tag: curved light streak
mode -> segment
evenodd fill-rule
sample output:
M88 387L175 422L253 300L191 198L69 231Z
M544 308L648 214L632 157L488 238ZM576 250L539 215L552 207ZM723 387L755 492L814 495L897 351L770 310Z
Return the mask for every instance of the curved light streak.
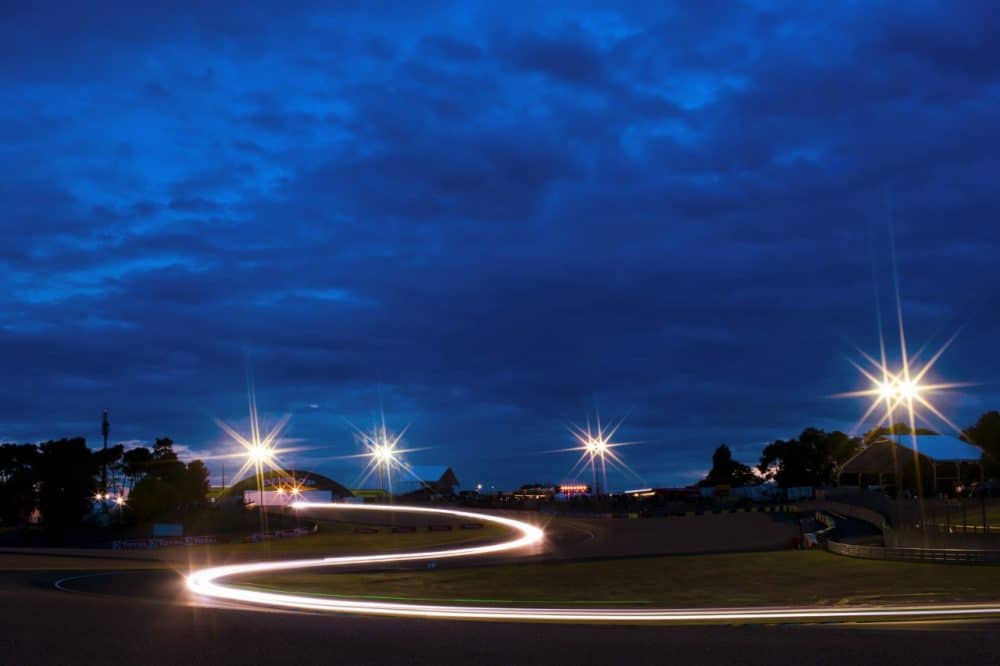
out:
M186 585L191 592L204 597L248 604L316 611L371 615L441 619L502 620L612 623L737 622L750 621L827 621L831 620L965 618L1000 615L1000 601L981 604L953 604L902 606L869 606L850 608L806 607L674 609L569 608L493 607L433 604L418 604L333 598L251 590L224 584L223 579L257 573L373 563L401 562L475 556L513 550L539 543L545 538L542 529L524 522L499 516L447 509L416 507L299 502L291 505L296 508L331 508L356 511L387 511L434 514L493 523L514 529L519 535L513 539L493 544L443 550L305 559L220 566L192 572L187 578Z

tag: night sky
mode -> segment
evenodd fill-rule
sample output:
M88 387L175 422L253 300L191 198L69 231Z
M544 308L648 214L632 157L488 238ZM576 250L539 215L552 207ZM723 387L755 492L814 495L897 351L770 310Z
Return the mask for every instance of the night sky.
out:
M889 219L893 220L907 334L913 350L962 332L934 369L935 378L976 382L937 401L963 427L1000 404L997 312L1000 119L1000 24L990 2L811 3L807 2L561 3L464 2L300 3L135 2L50 3L13 1L0 4L0 285L0 441L29 441L82 434L99 446L101 409L111 407L113 441L142 442L169 435L192 455L233 451L212 417L246 428L246 373L252 369L261 413L270 422L289 412L289 463L353 482L361 464L330 459L359 452L348 422L366 426L382 404L390 427L405 427L414 464L451 464L465 486L566 480L576 454L538 452L572 446L567 423L628 416L617 438L645 442L620 451L647 484L684 484L700 478L720 441L753 463L764 441L796 435L805 426L852 429L867 404L829 396L866 386L847 360L878 351L876 292L891 332L894 320ZM615 473L612 487L636 487L640 480Z

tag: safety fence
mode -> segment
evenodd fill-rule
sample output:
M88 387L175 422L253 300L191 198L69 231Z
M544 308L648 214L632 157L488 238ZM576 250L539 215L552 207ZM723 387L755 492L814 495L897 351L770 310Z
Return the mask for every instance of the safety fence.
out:
M468 530L483 529L484 523L462 523L458 525L446 524L430 524L423 527L428 531L450 531L454 529ZM384 533L416 533L420 528L415 525L399 525L386 528ZM358 534L374 534L383 533L379 527L368 525L370 526L358 526L353 529L353 533Z
M226 541L218 536L207 535L209 536L167 537L161 537L117 540L112 542L112 549L117 550L145 550L176 546L190 546L213 545Z
M990 550L958 549L905 548L850 544L831 540L827 540L827 548L830 552L844 556L868 559L953 563L1000 563L1000 551Z
M184 546L186 547L212 545L228 543L253 543L307 536L317 531L317 526L301 527L265 532L259 532L237 538L215 535L159 537L117 540L112 542L111 547L115 550L149 550L170 547Z
M768 504L766 505L750 505L731 507L723 507L699 509L691 510L683 512L675 512L663 514L659 517L673 518L674 517L687 517L711 515L747 513L786 513L800 511L798 506L790 504ZM615 517L619 517L616 513Z
M318 528L315 524L311 527L300 527L253 534L248 537L243 537L240 541L252 543L267 541L277 540L307 536L316 533Z

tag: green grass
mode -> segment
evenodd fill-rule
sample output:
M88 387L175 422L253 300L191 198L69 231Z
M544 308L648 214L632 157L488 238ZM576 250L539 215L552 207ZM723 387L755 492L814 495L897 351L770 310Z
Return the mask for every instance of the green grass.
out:
M487 524L482 529L466 530L456 528L450 531L429 531L425 527L411 533L393 533L385 526L376 534L354 533L355 524L322 521L316 534L307 536L256 543L235 543L198 547L215 556L248 557L266 559L285 557L311 557L416 550L489 541L494 542L511 533L507 528Z
M488 524L477 530L429 531L425 529L411 533L391 533L388 528L381 528L378 534L354 534L355 524L332 522L322 522L318 534L263 543L236 543L189 547L177 546L151 550L49 549L0 551L0 571L21 570L105 570L166 567L175 568L180 564L182 569L233 562L291 558L304 558L410 550L420 550L501 540L511 533L505 528Z
M994 600L1000 598L1000 567L887 562L846 558L819 551L783 551L779 552L666 557L441 570L339 575L333 571L266 575L241 580L240 585L309 594L364 598L508 604L651 605L677 607L754 606L797 604L838 605L877 602L901 603Z

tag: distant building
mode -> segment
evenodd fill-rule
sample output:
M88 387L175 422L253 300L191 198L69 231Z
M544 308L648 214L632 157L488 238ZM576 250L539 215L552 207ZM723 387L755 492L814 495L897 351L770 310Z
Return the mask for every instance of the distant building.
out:
M556 487L555 500L566 500L576 497L590 496L591 491L591 486L586 484L573 482L567 482Z
M354 497L360 498L365 501L377 502L389 499L390 496L387 490L375 488L358 488L351 491Z
M451 467L443 466L414 466L409 468L409 473L401 473L399 478L394 480L394 493L402 495L415 493L448 496L455 495L460 486L460 482Z
M266 490L262 492L255 490L245 490L243 494L244 504L251 506L288 506L299 501L319 503L334 501L330 490L306 490L297 492L280 488L276 490Z
M943 435L901 435L892 439L884 438L871 443L842 466L838 476L838 484L844 486L865 486L895 487L899 485L904 489L916 489L917 468L923 482L937 492L950 492L972 481L981 481L983 477L982 450L957 438ZM895 477L897 468L902 478L902 484L897 484Z
M523 501L529 501L552 500L558 491L558 486L537 484L524 484L513 492L513 499Z
M702 494L703 490L696 486L675 488L667 487L633 489L624 491L624 495L628 497L640 499L645 498L656 498L668 501L684 501L697 499ZM714 492L714 487L708 489Z
M304 495L311 492L322 491L323 495L318 494L312 496L317 498L326 497L325 501L340 499L352 496L352 492L341 484L321 474L300 470L269 470L263 474L263 488L265 492L273 492L277 494L291 494L295 491ZM250 475L223 491L223 496L227 497L236 496L245 498L245 492L250 491L256 494L258 490L256 476Z

